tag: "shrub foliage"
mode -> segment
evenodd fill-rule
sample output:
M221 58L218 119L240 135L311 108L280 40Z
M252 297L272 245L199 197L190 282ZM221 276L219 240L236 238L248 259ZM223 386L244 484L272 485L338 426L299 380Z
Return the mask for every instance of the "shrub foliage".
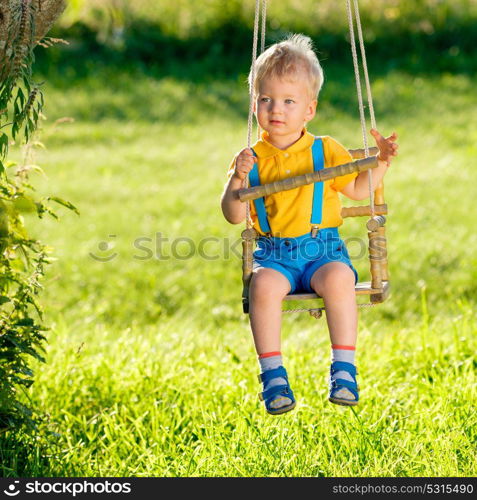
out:
M48 247L40 241L30 238L27 232L22 214L23 210L35 211L40 218L46 213L57 217L48 202L53 200L75 210L72 205L59 198L38 199L29 180L31 170L41 170L38 166L29 164L32 149L40 144L35 136L41 116L43 97L40 85L32 80L33 49L35 42L35 15L36 4L25 0L12 4L9 20L7 46L0 69L0 430L24 424L34 426L33 410L21 402L26 400L18 395L33 383L33 373L28 363L33 358L44 361L45 326L40 305L37 300L45 267L49 260ZM9 147L16 144L25 144L23 160L18 162L9 161Z

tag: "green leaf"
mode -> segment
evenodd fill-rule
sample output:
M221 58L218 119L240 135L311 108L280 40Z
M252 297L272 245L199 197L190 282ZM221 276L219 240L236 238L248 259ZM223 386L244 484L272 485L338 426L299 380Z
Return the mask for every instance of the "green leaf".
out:
M36 210L35 204L34 200L30 197L26 196L20 196L14 200L14 206L18 211L23 212L31 212Z
M19 98L19 99L22 105L22 107L25 101L25 96L20 86L18 89L17 97ZM27 86L27 91L30 92L29 86L28 88Z
M30 83L28 78L24 77L23 76L23 81L24 85L28 92L30 92Z
M29 166L30 169L43 175L45 175L45 173L43 169L39 166L34 164L30 165ZM30 189L34 190L34 187L29 185Z
M1 136L0 134L0 157L3 158L5 157L8 151L8 137L4 132Z
M10 302L10 298L6 296L2 296L4 295L0 296L0 305L4 304L8 302Z
M46 147L41 141L37 140L35 141L31 144L35 147L42 148L40 149L46 150Z
M14 324L18 326L33 326L34 324L34 320L31 318L22 318L18 320L14 323Z
M71 202L64 200L61 198L55 196L53 197L48 197L48 200L54 201L59 204L64 206L69 209L74 211L77 215L81 215L79 211Z

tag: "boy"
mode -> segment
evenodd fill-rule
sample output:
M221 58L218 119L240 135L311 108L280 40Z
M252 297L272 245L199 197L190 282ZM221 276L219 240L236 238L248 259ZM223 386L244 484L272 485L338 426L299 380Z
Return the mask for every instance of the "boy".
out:
M342 224L339 192L354 200L363 200L369 195L368 172L352 174L267 196L260 204L252 204L250 215L254 227L260 235L254 255L254 269L250 285L250 320L255 346L259 359L263 388L262 397L269 414L281 414L294 408L296 403L282 360L280 349L281 302L288 293L302 290L316 293L323 298L332 346L329 401L337 404L356 405L359 399L355 363L355 350L357 334L357 308L355 294L356 272L351 263L344 243L339 237L337 226ZM228 173L228 179L221 201L222 210L227 222L240 224L246 218L246 205L239 200L237 193L249 172L251 182L263 184L310 172L315 168L331 167L353 161L348 151L328 135L317 139L304 127L315 115L318 95L323 82L323 73L309 38L302 35L295 35L269 48L256 60L256 77L253 83L254 113L263 132L259 141L250 149L243 149L234 159ZM372 130L379 152L379 165L372 173L373 190L379 184L397 151L396 133L385 139L376 130Z

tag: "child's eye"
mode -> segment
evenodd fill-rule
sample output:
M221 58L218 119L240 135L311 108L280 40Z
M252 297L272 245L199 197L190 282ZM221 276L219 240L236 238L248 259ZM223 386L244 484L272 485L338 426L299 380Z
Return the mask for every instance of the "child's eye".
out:
M263 97L259 100L262 102L270 102L270 98L266 97Z
M286 99L285 102L287 104L291 104L295 102L294 100L290 99Z

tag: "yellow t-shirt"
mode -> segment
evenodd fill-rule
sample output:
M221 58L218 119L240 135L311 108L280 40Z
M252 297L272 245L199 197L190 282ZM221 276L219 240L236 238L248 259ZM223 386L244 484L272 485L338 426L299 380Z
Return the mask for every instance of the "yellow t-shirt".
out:
M278 149L268 141L268 132L263 132L260 140L252 146L258 158L259 175L261 184L265 184L291 177L313 172L312 146L314 141L314 136L305 129L302 136L297 142L285 150ZM310 232L312 227L310 222L312 207L314 184L304 186L266 196L264 201L272 236L289 237L297 237ZM359 174L353 173L348 175L335 178L324 182L322 220L319 228L335 227L340 226L343 222L341 215L341 204L338 193ZM353 161L351 155L340 143L328 136L322 136L325 168L332 167ZM253 226L259 234L266 235L260 226L254 204L251 203L250 215ZM228 171L228 178L233 175L235 164L235 157Z

